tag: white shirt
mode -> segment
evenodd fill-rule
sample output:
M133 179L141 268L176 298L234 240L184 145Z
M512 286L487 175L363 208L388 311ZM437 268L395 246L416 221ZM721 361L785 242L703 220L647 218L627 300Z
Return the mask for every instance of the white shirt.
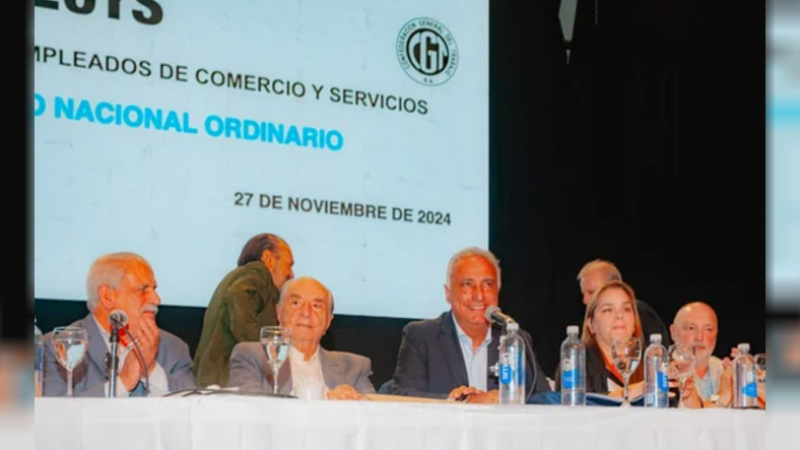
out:
M714 356L711 356L709 360L707 373L702 379L695 373L695 387L701 399L705 401L710 399L710 397L719 393L720 381L721 376L724 371L724 365L721 359Z
M297 388L304 385L313 386L322 386L323 390L323 395L326 395L329 390L325 384L319 357L320 352L319 347L312 357L306 362L305 356L299 351L292 346L289 351L289 359L293 388L292 395L297 395Z
M156 365L153 369L148 378L149 388L149 392L148 396L160 396L169 392L167 376L163 368L156 361ZM120 342L118 346L118 373L119 374L124 366L125 359L131 351L135 349L132 343L127 346L122 346ZM97 324L107 348L109 355L111 351L110 334L103 328L94 316L93 317ZM126 389L119 375L118 375L116 389L116 397L128 397L130 394ZM105 382L105 392L107 396L110 386L110 382ZM144 378L140 378L140 381L144 382ZM130 357L136 358L136 354Z
M464 360L470 388L474 387L482 391L487 391L488 379L488 347L491 343L492 338L491 327L487 327L486 335L479 348L473 352L473 344L472 340L463 330L458 324L453 315L453 321L455 325L457 336Z

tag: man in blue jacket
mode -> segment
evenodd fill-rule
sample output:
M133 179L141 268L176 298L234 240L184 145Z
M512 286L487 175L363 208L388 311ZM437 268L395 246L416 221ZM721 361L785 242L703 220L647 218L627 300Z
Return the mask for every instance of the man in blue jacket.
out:
M498 296L501 285L499 263L491 252L477 248L467 248L455 254L449 262L445 290L446 297L451 309L434 319L411 322L404 329L395 373L391 383L392 394L456 400L460 399L472 403L498 403L498 380L489 370L498 360L501 329L493 326L485 318L485 309L498 304ZM532 361L527 361L526 379L526 391L530 392L535 377L534 393L551 391L544 372L534 357ZM522 331L525 341L530 344L531 340L528 332Z

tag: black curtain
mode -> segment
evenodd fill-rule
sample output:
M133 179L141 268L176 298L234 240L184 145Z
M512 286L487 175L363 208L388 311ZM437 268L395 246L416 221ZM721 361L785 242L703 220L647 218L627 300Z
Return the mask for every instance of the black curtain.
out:
M503 29L528 30L528 38L504 33L497 41L522 42L514 57L493 56L493 74L514 73L514 81L505 78L493 93L496 171L493 245L505 268L501 305L532 332L539 357L548 374L554 371L567 324L581 324L584 309L575 277L583 264L598 257L614 261L640 298L653 306L668 326L681 305L698 299L715 307L721 324L716 354L725 357L738 342L749 341L754 352L764 350L764 180L762 77L743 65L748 50L761 52L761 8L745 2L703 2L656 0L578 0L569 64L561 58L563 51L551 2L522 6L502 19L517 22ZM522 24L539 13L543 15L528 28Z

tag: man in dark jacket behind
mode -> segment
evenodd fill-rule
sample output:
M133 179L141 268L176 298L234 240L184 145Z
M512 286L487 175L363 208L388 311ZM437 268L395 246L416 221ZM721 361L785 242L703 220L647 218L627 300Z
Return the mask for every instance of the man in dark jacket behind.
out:
M259 341L261 327L278 325L276 312L281 286L294 276L292 269L294 262L290 246L281 238L273 234L265 233L254 236L246 243L238 260L238 267L227 274L215 289L206 312L201 336L195 356L193 367L198 386L202 388L212 385L227 386L229 374L229 361L233 348L237 343Z
M587 305L591 300L593 294L603 285L612 281L623 281L620 272L614 264L608 261L597 259L586 264L579 273L577 279L579 282L584 304ZM636 301L644 336L643 349L649 345L649 338L651 334L661 334L662 338L662 345L668 348L671 345L670 334L667 327L653 307L638 299Z

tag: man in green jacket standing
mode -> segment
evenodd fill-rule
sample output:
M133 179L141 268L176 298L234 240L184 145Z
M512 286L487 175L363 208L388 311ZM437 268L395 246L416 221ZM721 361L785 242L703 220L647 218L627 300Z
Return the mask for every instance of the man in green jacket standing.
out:
M285 282L293 278L293 257L290 247L282 238L272 234L266 233L254 236L245 244L238 261L238 267L227 274L219 284L212 296L204 318L202 333L194 359L193 370L199 387L203 388L212 385L227 386L229 375L229 362L233 347L240 342L259 341L261 327L278 325L276 311L280 290Z

